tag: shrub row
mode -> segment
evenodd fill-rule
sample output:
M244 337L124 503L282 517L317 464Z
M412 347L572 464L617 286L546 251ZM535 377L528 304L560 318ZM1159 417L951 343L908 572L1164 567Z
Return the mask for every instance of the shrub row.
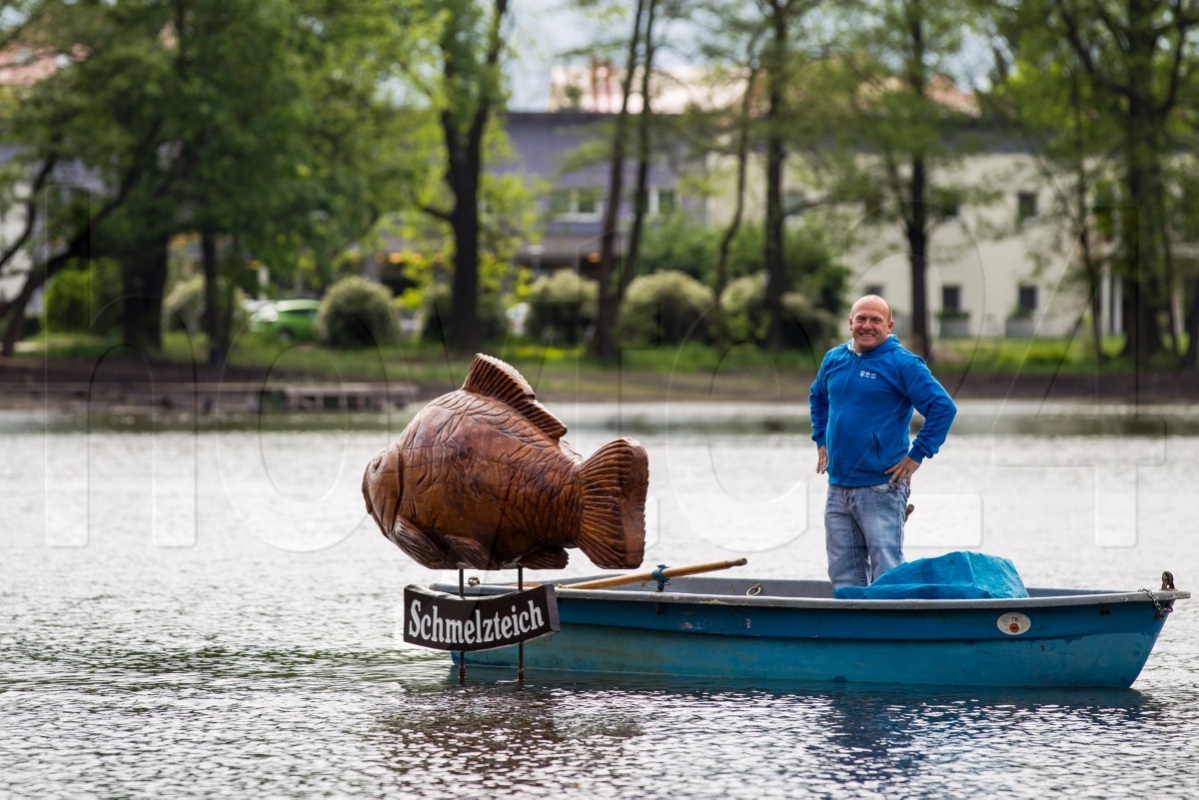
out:
M712 289L682 271L667 270L636 278L630 284L620 310L617 332L621 341L629 345L679 344L686 341L765 342L769 332L765 298L766 279L761 273L730 281L717 304ZM338 348L362 347L395 342L400 332L391 290L374 281L354 275L341 280L327 291L317 317L317 338L321 343ZM539 278L530 287L523 331L530 339L550 345L574 346L584 343L593 331L598 313L598 283L565 269ZM82 320L97 320L106 331L96 331L96 321L89 326L94 332L108 332L115 314L97 314L97 309L113 310L115 298L105 297L98 287L118 285L116 281L99 280L95 269L87 270L71 270L58 275L47 290L46 321L52 330L78 330ZM784 294L783 344L810 350L836 331L836 319L799 292ZM204 306L203 279L198 277L178 282L162 303L164 329L184 328L200 331ZM445 341L451 332L450 288L437 283L425 290L419 332L425 341ZM480 337L487 342L503 341L512 323L501 297L493 293L481 293L479 300Z

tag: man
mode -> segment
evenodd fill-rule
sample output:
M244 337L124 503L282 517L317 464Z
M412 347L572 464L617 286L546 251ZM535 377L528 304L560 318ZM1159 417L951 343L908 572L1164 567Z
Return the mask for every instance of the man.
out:
M881 574L903 562L903 536L911 478L924 459L934 455L944 441L957 411L954 403L921 358L904 348L892 333L894 325L890 307L883 298L868 294L854 303L848 320L852 339L826 353L809 395L813 436L818 448L817 472L830 476L825 516L828 569L833 588L868 585ZM913 442L908 443L913 409L925 417L925 424Z

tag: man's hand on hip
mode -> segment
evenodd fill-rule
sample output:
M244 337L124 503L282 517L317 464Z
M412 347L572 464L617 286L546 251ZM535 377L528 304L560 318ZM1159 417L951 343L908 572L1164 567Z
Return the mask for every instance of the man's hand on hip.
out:
M920 468L920 462L915 461L910 455L883 472L890 476L889 483L896 485L910 484L911 476Z

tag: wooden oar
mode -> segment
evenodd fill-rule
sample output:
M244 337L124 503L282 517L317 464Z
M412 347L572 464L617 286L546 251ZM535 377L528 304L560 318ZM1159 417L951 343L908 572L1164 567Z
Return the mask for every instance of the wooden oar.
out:
M571 589L599 589L631 584L672 578L725 569L747 564L746 557L735 560L712 562L680 567L661 569L652 571L600 579L576 584L559 584L560 588Z

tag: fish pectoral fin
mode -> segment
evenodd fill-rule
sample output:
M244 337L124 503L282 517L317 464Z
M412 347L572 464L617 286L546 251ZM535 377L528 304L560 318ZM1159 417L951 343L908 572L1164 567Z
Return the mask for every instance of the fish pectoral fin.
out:
M446 535L445 539L450 551L447 556L448 566L455 568L496 569L500 566L493 561L491 549L470 538Z
M410 557L427 568L436 569L454 568L456 564L452 563L448 549L439 545L427 536L409 521L396 514L393 526L383 534Z
M519 559L519 564L524 567L534 569L562 569L568 564L568 555L566 550L560 547L547 547L530 552Z

